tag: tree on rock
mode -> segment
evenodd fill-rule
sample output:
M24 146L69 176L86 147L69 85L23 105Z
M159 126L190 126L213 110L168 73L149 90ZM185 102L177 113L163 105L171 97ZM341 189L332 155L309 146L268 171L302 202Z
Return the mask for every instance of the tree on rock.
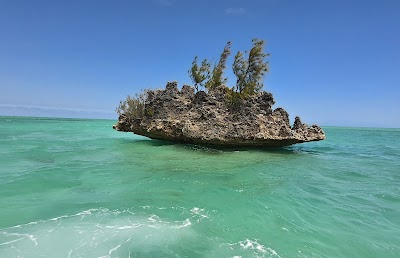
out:
M249 56L245 58L243 53L239 51L234 58L233 71L237 78L236 85L229 89L229 90L238 94L229 94L236 97L234 99L240 99L244 98L248 95L252 95L258 92L260 92L263 87L263 77L269 70L269 62L263 60L271 54L264 53L264 40L252 39L253 46L250 50L243 52ZM205 87L209 92L227 83L227 78L223 76L227 60L231 52L231 42L227 42L221 55L219 60L210 71L211 65L207 59L204 59L200 66L198 64L198 58L196 55L191 68L188 72L192 80L197 91L199 85Z
M205 87L210 91L223 85L227 83L227 78L223 78L223 74L226 67L226 62L231 52L230 50L231 46L231 42L227 42L226 46L224 48L223 52L222 52L218 63L214 66L210 80L208 80L205 86Z
M199 89L199 85L204 87L207 81L210 77L210 69L211 65L208 61L207 59L204 59L201 64L199 68L198 63L198 57L196 56L193 61L191 69L188 71L189 75L193 82L196 90L197 92Z
M263 52L264 50L264 41L257 39L252 39L253 46L249 53L247 61L244 58L242 52L238 52L235 57L233 67L233 71L237 78L235 90L241 94L248 95L252 95L258 92L262 89L263 85L263 77L265 73L269 71L268 61L264 61L265 58L270 55Z
M233 66L233 71L237 78L237 80L235 88L236 92L240 92L241 94L245 88L245 81L246 73L248 65L246 61L244 60L242 52L238 51L238 52L235 56Z

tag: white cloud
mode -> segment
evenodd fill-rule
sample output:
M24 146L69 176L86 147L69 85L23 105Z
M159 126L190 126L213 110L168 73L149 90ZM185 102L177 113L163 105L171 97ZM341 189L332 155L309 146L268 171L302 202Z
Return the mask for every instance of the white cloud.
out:
M244 8L240 7L241 8L229 8L225 9L225 13L228 15L240 15L238 16L244 15L246 14L246 10Z

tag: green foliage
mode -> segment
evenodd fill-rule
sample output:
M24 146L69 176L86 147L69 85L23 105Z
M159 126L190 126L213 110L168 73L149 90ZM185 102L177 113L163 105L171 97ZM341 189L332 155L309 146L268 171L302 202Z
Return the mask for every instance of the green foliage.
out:
M199 90L198 86L205 86L205 84L206 80L210 78L210 69L211 65L208 61L207 59L204 59L199 68L198 61L198 57L196 56L193 61L191 69L188 71L189 75L193 82L196 90L197 91Z
M116 112L120 115L124 114L125 115L131 120L139 118L143 118L145 114L145 102L147 98L147 91L143 91L140 93L135 95L135 97L127 96L126 100L120 101L119 105L116 109Z
M238 51L234 58L233 69L233 71L237 78L235 89L236 91L242 93L245 88L245 80L248 63L244 60L242 52Z
M244 95L239 92L235 91L236 90L232 87L233 88L228 88L225 95L227 104L231 111L238 110L240 107L241 106Z
M151 107L147 107L149 108L146 108L146 113L148 117L150 117L154 116L154 111Z
M249 53L248 59L246 61L243 57L243 55L240 51L236 54L233 66L233 71L237 78L235 89L238 92L245 95L252 95L258 92L262 89L263 85L263 77L265 73L269 71L268 61L264 62L265 58L270 55L263 52L264 46L264 41L257 39L252 39L253 46Z
M249 55L246 59L243 53L239 51L234 57L233 68L234 73L237 78L236 83L232 90L239 93L244 97L250 95L260 92L263 87L263 77L269 70L269 62L263 60L271 54L264 53L264 40L254 39L252 40L253 46L249 51L244 52ZM197 55L192 63L192 67L188 72L194 84L196 91L198 91L198 85L205 87L208 91L212 91L217 88L227 83L227 78L224 78L223 75L226 65L227 60L231 52L231 42L228 42L224 48L224 49L217 64L215 64L211 72L210 71L211 65L207 59L203 60L200 67L198 64L198 59Z
M221 54L219 62L214 66L210 80L206 81L205 87L210 91L214 90L215 88L219 87L227 82L227 78L223 78L223 74L226 67L226 62L231 52L230 50L231 44L231 42L227 42L226 46L225 46L223 51Z

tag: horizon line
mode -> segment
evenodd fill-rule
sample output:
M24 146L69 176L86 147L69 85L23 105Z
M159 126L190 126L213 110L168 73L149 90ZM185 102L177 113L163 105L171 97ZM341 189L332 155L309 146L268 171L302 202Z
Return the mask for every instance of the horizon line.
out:
M89 117L85 118L79 117L68 117L62 116L64 117L58 116L39 116L19 115L6 115L0 114L0 117L12 117L17 118L21 117L28 118L39 118L58 119L73 119L92 120L118 120L117 116L115 119L109 118L97 118ZM365 126L345 125L319 125L322 127L330 127L351 128L360 128L369 129L367 128L374 129L400 129L400 127L393 127L381 126L383 127L377 126Z

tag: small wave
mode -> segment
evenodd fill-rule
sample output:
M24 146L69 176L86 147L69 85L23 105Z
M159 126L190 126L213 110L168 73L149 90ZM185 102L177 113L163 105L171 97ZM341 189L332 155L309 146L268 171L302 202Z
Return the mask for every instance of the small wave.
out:
M182 223L183 224L176 227L177 228L183 228L191 226L192 224L189 219L187 219Z
M71 215L64 215L46 220L41 220L15 226L0 230L0 257L11 257L22 256L37 257L44 255L51 257L65 256L70 257L109 257L113 256L126 257L134 250L133 256L145 256L149 249L161 255L166 251L170 253L177 249L172 247L177 246L182 239L196 239L196 234L192 227L192 219L199 219L205 211L198 208L185 212L190 216L183 220L171 221L156 214L146 215L136 215L128 210L90 209Z
M267 247L257 242L259 241L255 240L245 239L247 240L241 241L239 243L240 247L245 250L253 250L255 254L260 255L258 254L269 255L269 257L280 257L274 249Z
M277 252L277 251L260 243L259 243L257 239L247 239L234 243L230 243L221 245L221 246L224 250L220 253L227 253L228 251L224 248L228 248L230 255L231 253L231 257L237 257L235 258L244 257L264 257L277 258L281 258L281 257Z
M205 210L203 209L197 208L199 207L195 207L190 210L193 214L198 215L204 218L208 218L208 216L204 214L205 212Z

